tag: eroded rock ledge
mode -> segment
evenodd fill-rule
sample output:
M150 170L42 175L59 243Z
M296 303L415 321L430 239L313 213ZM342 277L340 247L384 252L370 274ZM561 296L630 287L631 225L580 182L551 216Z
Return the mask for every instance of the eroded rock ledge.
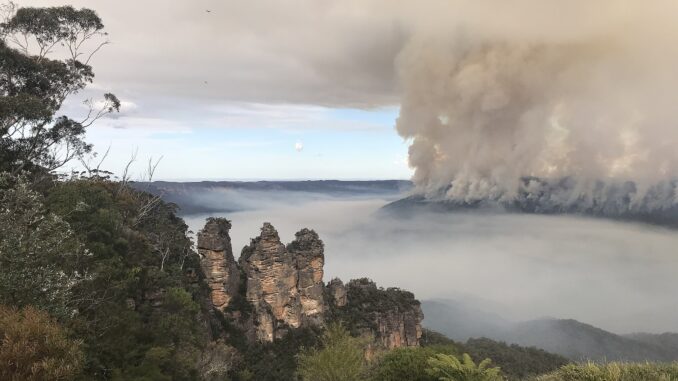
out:
M281 241L277 231L270 223L264 223L259 236L251 240L250 244L244 247L237 264L233 256L229 231L231 227L230 221L220 218L209 218L204 229L198 233L198 250L209 288L212 306L228 318L239 319L238 325L251 340L269 342L282 337L291 329L303 327L320 327L335 319L341 321L357 335L372 335L378 344L387 348L419 345L423 315L419 303L411 293L396 288L382 289L368 279L353 280L346 285L336 277L327 284L323 284L324 246L317 233L309 229L303 229L296 233L294 240L286 246ZM233 305L229 307L237 297L248 302L250 313L244 314ZM242 316L247 316L248 321L242 321Z

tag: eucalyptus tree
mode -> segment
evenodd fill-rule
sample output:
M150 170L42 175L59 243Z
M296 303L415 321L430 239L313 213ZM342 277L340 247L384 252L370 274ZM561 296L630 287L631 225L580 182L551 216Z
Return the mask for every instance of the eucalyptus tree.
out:
M82 90L94 80L94 74L90 62L93 56L109 42L100 18L92 9L78 9L68 6L38 8L28 7L18 7L12 2L0 6L2 17L0 24L0 170L16 174L22 171L47 172L58 169L74 158L86 154L92 150L92 146L83 140L86 128L104 115L120 110L120 102L114 94L106 93L101 101L85 100L88 109L80 119L58 114L66 99Z

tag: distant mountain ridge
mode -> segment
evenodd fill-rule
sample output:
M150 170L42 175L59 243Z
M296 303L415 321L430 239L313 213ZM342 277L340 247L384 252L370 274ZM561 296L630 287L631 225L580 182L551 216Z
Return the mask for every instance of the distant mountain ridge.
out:
M678 228L678 181L665 181L650 187L639 196L639 186L632 182L613 183L597 182L585 192L579 189L578 183L572 178L548 180L531 177L521 179L521 186L515 195L506 198L502 193L482 198L456 198L448 195L449 187L440 189L432 194L414 194L391 203L383 207L384 212L401 215L407 215L418 211L445 212L471 211L476 212L499 212L541 214L571 214L625 221L635 221L674 228Z
M176 182L160 181L131 183L134 188L156 195L160 195L164 201L173 203L179 206L181 215L204 213L221 212L231 212L243 209L241 204L226 202L222 203L214 201L228 198L229 195L249 195L251 199L263 196L277 197L275 192L289 192L293 194L314 196L333 197L364 197L377 196L400 197L413 188L412 182L405 180L358 180L354 181L332 180L306 180L304 181L211 181L189 182Z
M550 352L557 353L574 360L621 361L678 361L678 350L667 347L663 347L656 342L656 335L644 334L647 340L641 341L631 337L618 335L593 326L571 319L539 319L520 323L514 326L506 333L505 340L524 346L535 346Z
M608 361L678 361L678 333L655 334L643 333L620 335L571 319L544 318L515 323L503 319L499 316L480 311L467 309L462 305L447 301L422 301L422 307L425 317L424 326L442 333L456 340L462 341L474 337L484 337L528 347L533 346L549 352L561 355L576 361L585 360Z

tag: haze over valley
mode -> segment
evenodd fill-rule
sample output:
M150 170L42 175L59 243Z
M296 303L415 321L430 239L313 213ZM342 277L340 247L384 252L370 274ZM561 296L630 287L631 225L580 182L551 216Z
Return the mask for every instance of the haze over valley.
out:
M292 192L288 183L272 181L264 185L250 182L249 190L226 183L201 183L201 187L177 195L185 186L180 183L157 184L176 202L194 208L198 199L218 212L182 214L192 231L200 230L207 216L222 216L232 221L231 237L235 255L256 235L264 222L272 222L284 241L303 227L313 227L326 245L326 277L354 278L366 273L379 284L406 288L425 300L451 300L466 313L473 314L464 318L471 325L477 316L493 314L511 322L547 317L574 319L620 334L639 332L661 333L678 330L678 303L674 292L678 287L678 278L675 273L678 263L674 248L678 246L678 236L673 229L634 222L624 222L581 216L554 216L467 210L455 213L425 210L404 216L381 209L412 191L405 181L394 187L392 182L366 182L361 186L351 183L328 190L322 182L298 182ZM481 330L472 331L471 337L482 336ZM460 331L456 338L465 338Z

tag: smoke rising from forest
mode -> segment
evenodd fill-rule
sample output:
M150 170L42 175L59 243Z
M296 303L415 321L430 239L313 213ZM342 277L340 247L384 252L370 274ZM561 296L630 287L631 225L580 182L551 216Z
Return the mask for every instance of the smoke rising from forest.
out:
M672 27L678 5L674 2L581 1L555 2L528 1L483 3L453 2L451 13L463 12L464 18L451 22L434 18L431 23L417 27L396 61L402 94L402 105L396 128L400 135L412 141L409 153L410 164L415 170L414 181L422 191L431 195L444 191L444 198L470 202L485 199L510 201L538 184L525 179L534 177L548 181L571 179L567 191L558 195L561 203L605 198L607 193L603 188L633 181L629 207L639 203L647 204L647 191L663 198L650 207L663 208L676 202L674 178L678 169L678 133L675 101L678 97L678 79L674 73L678 57L678 30Z

